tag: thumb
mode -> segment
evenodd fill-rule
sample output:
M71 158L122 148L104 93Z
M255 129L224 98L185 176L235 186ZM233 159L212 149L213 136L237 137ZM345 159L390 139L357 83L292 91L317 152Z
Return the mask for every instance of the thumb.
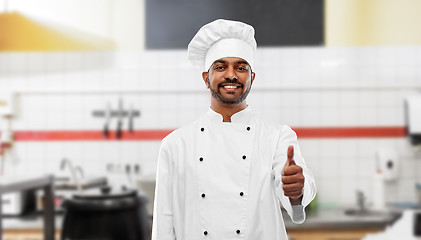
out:
M294 159L293 160L294 154L294 147L291 145L289 145L287 153L287 160L286 164L287 166L296 165Z

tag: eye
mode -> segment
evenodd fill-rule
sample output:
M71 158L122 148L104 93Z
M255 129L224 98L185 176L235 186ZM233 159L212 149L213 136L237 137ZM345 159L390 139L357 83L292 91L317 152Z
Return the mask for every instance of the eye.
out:
M238 70L243 72L248 70L248 68L243 66L240 66L237 68Z
M216 70L223 70L224 68L224 66L218 65L213 68Z

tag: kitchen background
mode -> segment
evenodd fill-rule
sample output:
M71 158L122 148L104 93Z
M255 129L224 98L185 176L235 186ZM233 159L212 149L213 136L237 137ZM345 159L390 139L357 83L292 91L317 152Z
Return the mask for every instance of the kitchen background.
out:
M0 24L4 24L7 15L20 19L21 26L25 26L27 20L57 34L64 32L85 45L59 50L46 50L41 46L32 46L32 50L18 49L11 45L0 50L0 92L5 96L13 95L13 112L11 120L1 116L0 123L2 134L10 127L13 135L12 147L4 153L3 176L19 176L43 174L69 175L68 170L60 170L60 162L65 158L82 167L86 175L107 176L110 182L117 185L129 185L125 172L127 164L133 169L137 164L141 170L133 176L138 180L153 181L160 141L167 133L194 120L206 112L209 105L209 95L198 71L186 60L186 49L158 50L145 50L144 1L126 0L91 1L15 0L8 1L1 13ZM412 146L406 132L405 101L407 97L421 95L421 32L419 28L421 3L417 1L361 1L341 1L325 0L325 42L324 46L258 47L255 70L256 78L248 103L256 112L273 121L290 125L297 130L302 153L316 178L319 204L327 206L355 206L357 189L363 191L370 203L373 198L373 179L380 154L398 161L398 178L387 182L386 202L418 202L415 186L421 179L421 156ZM139 111L140 115L133 118L134 132L128 130L130 117L122 117L122 139L115 138L118 116L110 118L108 137L101 135L107 119L96 112L119 111L119 103L126 112ZM5 38L0 27L1 39ZM46 38L52 33L45 31Z

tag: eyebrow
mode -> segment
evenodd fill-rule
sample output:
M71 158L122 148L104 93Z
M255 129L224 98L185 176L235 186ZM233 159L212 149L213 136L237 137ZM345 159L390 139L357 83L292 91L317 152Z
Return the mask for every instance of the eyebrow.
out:
M220 63L224 64L227 62L224 60L215 60L214 63Z
M239 60L234 63L236 64L245 64L249 65L248 62L247 62L243 60ZM219 63L226 64L227 62L227 61L219 59L220 60L215 60L214 63Z
M249 65L248 62L247 62L243 60L238 60L240 61L236 61L236 64L245 64Z

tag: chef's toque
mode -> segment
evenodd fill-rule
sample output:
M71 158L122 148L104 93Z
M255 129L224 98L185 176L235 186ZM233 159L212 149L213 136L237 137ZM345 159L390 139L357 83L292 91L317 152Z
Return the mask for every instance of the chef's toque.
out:
M191 62L191 63L202 71L207 72L214 61L226 57L236 57L244 59L253 68L255 52L257 47L256 41L254 37L255 32L253 27L247 24L237 21L218 19L201 27L188 45L188 58Z

